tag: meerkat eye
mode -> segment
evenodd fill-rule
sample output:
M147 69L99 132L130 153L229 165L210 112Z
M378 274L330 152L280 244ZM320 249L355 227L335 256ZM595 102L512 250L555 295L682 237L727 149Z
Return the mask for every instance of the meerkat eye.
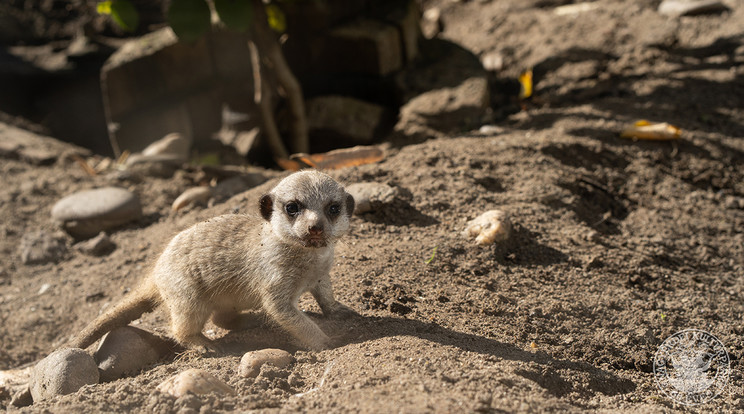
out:
M334 217L332 216L337 216L340 214L341 210L341 208L339 204L333 203L335 204L331 204L328 208L328 215Z
M296 202L290 202L285 205L285 209L286 213L290 216L294 216L298 214L300 210L300 205Z

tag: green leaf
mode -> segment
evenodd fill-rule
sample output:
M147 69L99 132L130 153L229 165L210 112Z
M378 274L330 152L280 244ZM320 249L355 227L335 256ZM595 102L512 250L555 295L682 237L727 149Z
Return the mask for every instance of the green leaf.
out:
M207 152L207 153L195 155L192 161L193 164L202 165L213 166L217 166L221 165L220 157L218 153L214 152Z
M277 32L282 33L286 31L286 19L285 15L281 9L277 5L273 4L268 4L265 8L268 20L268 24L273 30Z
M250 27L252 22L253 12L252 6L250 0L214 0L214 6L222 22L230 29L237 31L247 31Z
M135 7L127 0L113 0L111 1L98 2L96 9L99 14L110 15L116 24L126 31L133 31L137 29L139 22L139 15Z
M425 262L427 265L431 263L434 259L437 251L438 246L435 246L432 251L431 256L430 255L429 259L425 260Z
M211 25L211 14L208 6L205 0L173 0L167 14L167 19L169 24L179 39L189 42L197 41L204 33L208 31Z

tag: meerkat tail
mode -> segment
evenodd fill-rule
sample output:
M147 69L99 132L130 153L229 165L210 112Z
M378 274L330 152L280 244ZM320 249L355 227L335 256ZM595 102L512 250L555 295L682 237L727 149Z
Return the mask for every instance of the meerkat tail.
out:
M156 287L149 278L144 283L112 308L108 310L86 326L69 344L72 347L85 349L105 334L110 331L116 328L125 326L130 322L140 317L142 314L153 311L161 302L161 297Z

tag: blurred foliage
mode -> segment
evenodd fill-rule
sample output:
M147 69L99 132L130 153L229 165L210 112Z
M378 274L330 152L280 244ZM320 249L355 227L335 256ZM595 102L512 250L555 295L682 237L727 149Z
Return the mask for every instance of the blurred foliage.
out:
M97 11L99 14L110 15L117 25L126 31L135 31L139 23L139 14L133 5L127 0L113 0L111 1L105 1L97 3Z
M286 29L286 19L284 14L278 6L274 4L267 4L266 7L266 12L268 19L269 26L274 30L282 34Z
M171 3L167 13L167 20L169 24L178 38L188 42L193 42L200 38L211 26L211 13L208 4L203 0L173 0Z
M195 41L208 31L211 25L211 13L210 4L212 4L217 15L222 23L229 29L242 32L246 31L251 27L253 16L253 8L251 0L172 0L167 13L167 19L168 23L179 39L190 42ZM97 3L97 10L99 14L110 15L116 24L126 31L135 31L139 23L139 15L136 9L129 0L111 0ZM274 30L280 33L286 31L286 19L284 13L276 4L271 3L264 6L269 26Z

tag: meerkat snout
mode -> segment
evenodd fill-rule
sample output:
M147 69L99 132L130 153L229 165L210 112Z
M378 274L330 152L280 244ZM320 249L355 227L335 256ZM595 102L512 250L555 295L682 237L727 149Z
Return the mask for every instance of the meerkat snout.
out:
M354 200L340 184L324 174L305 172L300 172L287 177L273 190L259 200L259 209L264 219L270 222L275 233L286 241L312 248L325 247L331 245L348 231L350 218L354 208ZM285 191L286 188L297 188L302 187L303 191Z

